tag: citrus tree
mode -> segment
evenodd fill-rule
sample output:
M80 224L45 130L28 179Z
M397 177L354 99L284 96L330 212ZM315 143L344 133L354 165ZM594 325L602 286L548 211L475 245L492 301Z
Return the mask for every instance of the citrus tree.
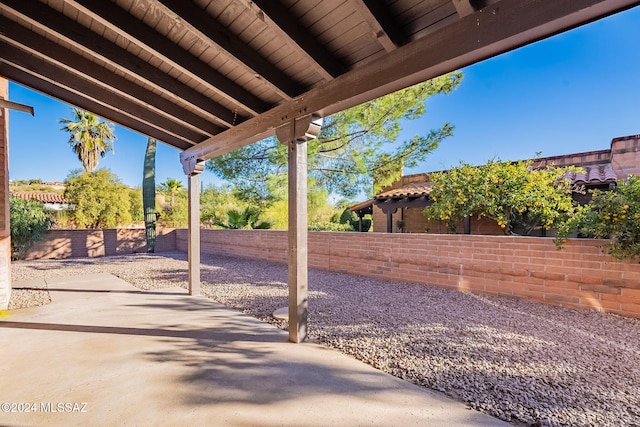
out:
M529 234L537 225L549 229L558 225L575 212L576 205L572 198L572 186L566 175L577 168L560 168L550 167L543 169L532 169L532 161L506 162L491 160L488 164L478 167L463 163L449 171L431 174L433 185L430 197L434 204L427 207L424 212L428 220L443 221L450 226L467 216L487 217L496 221L506 234Z
M604 246L608 253L618 259L623 259L640 257L640 177L632 176L611 191L594 190L591 202L577 213L572 218L559 228L556 240L556 244L560 249L570 234L577 233L590 237L608 239Z

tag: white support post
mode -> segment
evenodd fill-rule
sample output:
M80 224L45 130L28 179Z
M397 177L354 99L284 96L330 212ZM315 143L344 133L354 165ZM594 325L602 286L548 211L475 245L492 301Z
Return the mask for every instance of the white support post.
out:
M194 159L188 159L182 162L184 171L188 176L188 255L189 285L189 295L198 296L201 294L200 287L200 197L199 175L204 168L204 162Z
M308 242L307 219L307 141L316 137L320 130L322 119L317 117L307 116L293 120L286 126L277 129L276 134L280 142L288 146L288 205L289 209L288 218L289 223L288 248L288 275L289 297L288 301L289 321L289 341L299 343L305 340L307 335L308 295Z

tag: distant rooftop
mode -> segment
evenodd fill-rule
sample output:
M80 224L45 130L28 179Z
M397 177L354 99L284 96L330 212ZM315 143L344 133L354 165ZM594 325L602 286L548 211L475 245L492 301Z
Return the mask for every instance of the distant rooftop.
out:
M53 204L67 204L69 203L62 194L51 193L29 192L11 192L11 195L22 199L29 200L37 200L44 203Z

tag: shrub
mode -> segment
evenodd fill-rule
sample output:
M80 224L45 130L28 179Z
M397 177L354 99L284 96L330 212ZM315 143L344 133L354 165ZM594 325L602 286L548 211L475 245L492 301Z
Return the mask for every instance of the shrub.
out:
M33 243L38 240L49 230L53 223L49 214L45 209L43 203L35 200L26 200L11 196L10 199L10 223L11 243L12 259L14 260L23 258L26 252Z
M624 259L640 257L640 177L634 176L619 184L615 190L609 191L594 190L591 202L576 213L572 218L559 228L555 242L558 248L562 248L568 236L575 233L588 237L610 239L602 246L608 253L618 259Z
M225 229L270 229L273 225L267 221L261 221L260 217L262 213L258 208L252 207L247 207L241 211L234 209L230 209L227 213L227 222L217 221L214 224Z
M349 232L354 231L350 224L341 224L333 222L326 222L318 223L320 222L308 223L308 230L313 231L322 231Z

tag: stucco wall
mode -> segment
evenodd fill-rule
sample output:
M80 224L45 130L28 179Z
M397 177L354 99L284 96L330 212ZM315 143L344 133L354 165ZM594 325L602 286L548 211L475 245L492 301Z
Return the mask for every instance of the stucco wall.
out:
M405 208L396 210L398 211L393 215L393 233L400 233L396 226L396 221L403 220L405 225L404 233L411 233L449 234L446 225L443 221L428 221L423 213L424 208ZM494 220L486 218L478 219L474 217L471 221L471 234L492 235L504 235L504 233ZM387 232L386 223L387 219L386 215L379 207L374 205L373 208L373 232ZM462 220L456 226L456 234L464 234L464 225Z

